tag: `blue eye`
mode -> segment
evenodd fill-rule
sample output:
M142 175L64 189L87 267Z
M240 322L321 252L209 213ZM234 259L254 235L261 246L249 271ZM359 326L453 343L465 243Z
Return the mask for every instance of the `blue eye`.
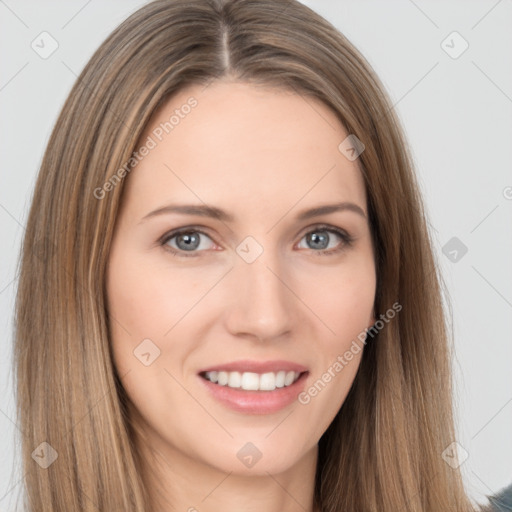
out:
M326 225L320 225L315 227L304 235L301 240L306 239L307 243L312 244L312 250L315 255L332 255L340 252L353 244L354 238L343 230ZM165 250L178 257L197 257L202 245L201 241L202 235L211 241L212 239L202 230L193 226L173 231L167 234L161 239L160 244ZM334 248L329 247L333 234L341 240ZM169 245L172 240L173 245Z
M201 245L201 235L210 238L207 234L200 230L193 228L194 229L188 228L190 229L177 231L178 232L171 233L162 240L162 245L173 254L186 257L194 255L192 254L179 254L179 252L198 252L196 251ZM175 240L176 247L172 247L168 245L170 241Z
M351 246L354 240L349 234L342 230L329 226L321 225L314 228L314 229L306 234L304 238L318 250L314 250L315 255L329 255L338 253L347 247ZM333 248L328 247L332 237L332 233L342 240L342 243L337 245ZM326 235L326 233L330 233L330 235Z

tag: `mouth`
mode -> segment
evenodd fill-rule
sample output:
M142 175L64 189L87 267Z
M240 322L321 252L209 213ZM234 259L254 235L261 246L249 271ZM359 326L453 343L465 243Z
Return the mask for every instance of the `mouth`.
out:
M290 369L290 364L286 370L276 368L272 371L268 371L268 364L265 371L232 371L228 368L211 369L199 372L198 376L201 384L210 396L214 398L221 405L239 413L258 415L271 414L282 410L297 401L297 397L304 389L309 373L304 367L293 365L294 369Z
M234 389L238 389L246 391L271 391L292 386L301 376L308 372L289 371L282 370L275 372L258 373L254 372L222 371L211 371L201 372L199 375L204 379L219 386L225 386Z

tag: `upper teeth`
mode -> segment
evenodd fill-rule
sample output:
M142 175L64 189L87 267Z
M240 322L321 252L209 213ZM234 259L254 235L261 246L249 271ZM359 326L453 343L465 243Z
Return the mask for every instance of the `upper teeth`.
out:
M290 385L296 381L301 374L298 372L290 371L288 372L284 371L272 372L261 374L250 372L239 373L241 372L212 371L205 373L205 377L212 382L221 385L226 385L232 388L241 388L245 390L254 390L271 391L277 388L281 388Z

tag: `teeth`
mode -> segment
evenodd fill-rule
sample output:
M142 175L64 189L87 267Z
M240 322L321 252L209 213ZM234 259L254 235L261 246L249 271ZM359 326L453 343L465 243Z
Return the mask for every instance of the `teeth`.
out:
M238 372L230 372L228 375L228 381L227 385L230 387L235 388L240 388L242 383L242 375Z
M299 377L301 373L292 371L286 372L287 371L272 372L261 374L250 372L246 372L242 373L238 372L212 371L205 374L206 379L221 386L227 386L233 388L240 388L245 390L264 391L271 391L277 388L287 387L295 382Z
M258 374L249 372L244 372L241 377L241 388L245 390L258 390L260 385L260 377Z
M281 388L285 386L286 373L285 371L281 371L277 373L275 379L275 385L277 388Z

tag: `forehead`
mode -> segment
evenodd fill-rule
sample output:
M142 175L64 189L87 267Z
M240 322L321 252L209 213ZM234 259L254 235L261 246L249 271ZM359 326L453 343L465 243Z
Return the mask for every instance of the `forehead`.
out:
M356 201L366 210L364 181L356 161L349 161L338 147L348 134L333 112L319 100L289 91L259 87L247 84L217 82L206 86L194 85L180 91L160 107L153 115L137 147L146 144L153 147L141 160L130 174L127 185L127 199L139 209L175 201L219 203L225 208L273 216L299 202L301 208L319 201Z

